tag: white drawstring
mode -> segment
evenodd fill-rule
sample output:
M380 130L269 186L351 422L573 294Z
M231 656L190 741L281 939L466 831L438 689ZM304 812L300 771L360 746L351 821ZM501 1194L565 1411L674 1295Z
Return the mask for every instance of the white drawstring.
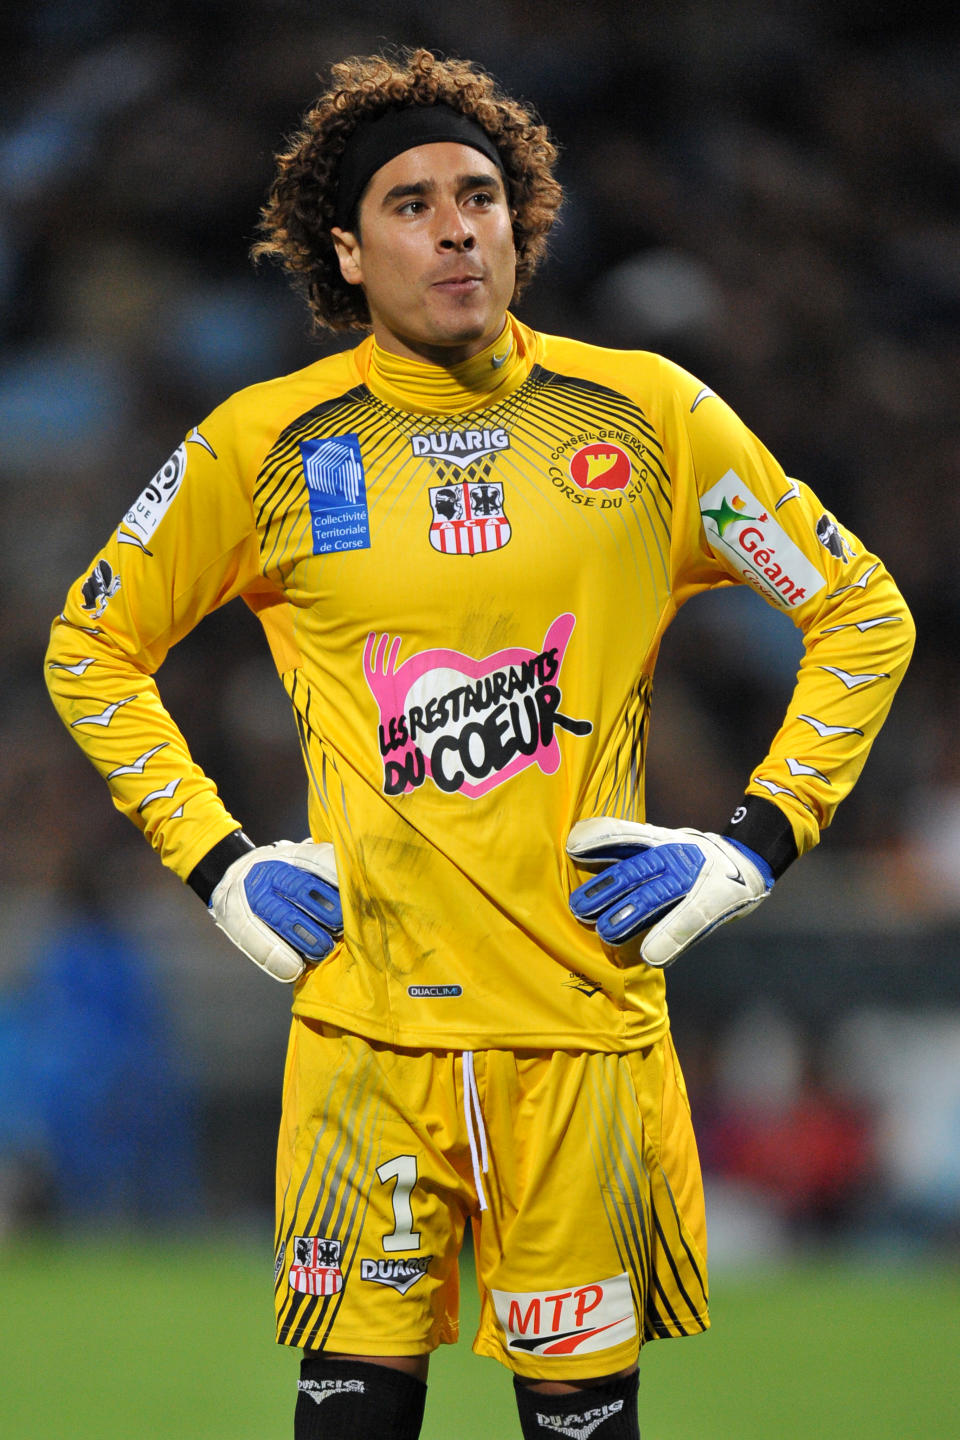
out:
M464 1101L464 1113L473 1166L474 1178L481 1212L488 1208L482 1183L481 1172L488 1172L488 1156L485 1130L474 1068L472 1052L463 1052L462 1057ZM478 1152L477 1135L479 1135L479 1155Z

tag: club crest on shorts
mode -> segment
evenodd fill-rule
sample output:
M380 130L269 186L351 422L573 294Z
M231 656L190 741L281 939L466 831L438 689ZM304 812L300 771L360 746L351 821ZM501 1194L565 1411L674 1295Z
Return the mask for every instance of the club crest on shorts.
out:
M289 1287L299 1293L321 1296L327 1296L339 1293L343 1286L343 1276L340 1266L341 1242L335 1239L305 1236L296 1236L293 1242L293 1261L289 1273Z
M511 536L511 527L504 509L504 492L502 484L484 479L462 479L429 489L432 517L429 534L431 546L442 554L477 555L504 548Z

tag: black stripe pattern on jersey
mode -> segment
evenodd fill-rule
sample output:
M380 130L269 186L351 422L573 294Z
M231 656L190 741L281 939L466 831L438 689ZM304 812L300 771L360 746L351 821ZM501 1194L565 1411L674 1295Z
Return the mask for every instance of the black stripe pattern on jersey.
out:
M282 431L264 460L254 488L255 521L260 537L261 559L265 574L277 568L282 576L284 557L295 554L305 542L311 525L300 448L301 443L320 434L356 433L363 444L364 421L369 425L372 397L366 387L359 386L302 414Z
M342 1074L333 1077L321 1110L311 1118L316 1131L311 1154L293 1205L287 1201L278 1223L277 1254L282 1257L276 1280L278 1341L308 1349L323 1349L340 1306L356 1257L367 1207L368 1179L375 1148L379 1142L381 1105L371 1084L375 1064L370 1056L356 1066L343 1101ZM291 1248L296 1236L317 1237L338 1243L342 1284L337 1293L322 1295L298 1292L289 1286ZM321 1173L315 1176L318 1152L324 1141L330 1145Z
M646 743L652 691L652 678L644 674L629 698L622 723L617 732L621 737L617 747L601 773L590 813L628 819L637 817L642 811Z
M338 813L349 819L346 793L333 756L313 718L314 694L302 671L298 668L284 673L281 678L292 705L302 754L312 792L325 814L330 812L330 785L333 780L336 786L336 804Z
M582 430L585 442L590 436L590 432L599 427L622 429L625 440L634 435L641 440L649 456L656 489L664 508L662 514L667 515L672 507L671 482L660 438L641 407L634 401L616 391L591 380L564 375L534 366L529 380L542 395L552 393L560 399L565 415Z
M633 1280L643 1324L643 1339L700 1333L706 1329L707 1296L706 1277L692 1247L663 1168L658 1164L652 1174L632 1135L637 1120L624 1114L617 1086L616 1068L625 1062L621 1056L611 1056L592 1095L593 1108L592 1157L609 1228L621 1264Z
M283 576L286 567L308 542L310 520L300 447L307 440L350 433L358 436L366 474L394 476L409 465L421 484L409 440L426 430L448 431L477 428L503 428L511 435L511 447L523 452L525 464L545 474L551 454L597 438L599 432L615 443L618 439L642 457L645 483L642 503L648 514L663 566L669 535L671 484L660 438L638 403L599 383L535 366L519 389L487 409L440 415L396 410L361 384L302 413L280 433L263 462L254 487L254 506L264 572ZM431 467L443 483L454 476L494 481L501 469L511 467L509 452L498 452L462 466L431 456Z

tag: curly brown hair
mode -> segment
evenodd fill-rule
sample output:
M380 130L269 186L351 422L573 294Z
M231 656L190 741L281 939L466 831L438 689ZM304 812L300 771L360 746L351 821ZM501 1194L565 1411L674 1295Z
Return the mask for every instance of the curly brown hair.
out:
M429 49L404 49L347 59L330 67L329 88L304 116L301 129L277 158L277 172L258 226L262 238L250 250L255 260L266 256L278 261L307 302L316 327L339 331L370 327L370 315L362 287L348 284L342 277L330 231L334 218L340 160L348 140L360 122L378 117L389 109L418 105L446 104L477 122L497 146L507 179L517 259L515 301L528 284L545 252L546 238L560 206L562 191L552 172L558 151L533 108L506 95L488 73L471 61L436 57Z

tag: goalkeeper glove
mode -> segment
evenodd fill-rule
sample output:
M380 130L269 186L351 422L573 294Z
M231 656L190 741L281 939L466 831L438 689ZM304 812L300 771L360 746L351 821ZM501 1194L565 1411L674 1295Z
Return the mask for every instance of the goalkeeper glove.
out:
M332 844L305 840L301 842L284 841L249 849L231 862L209 895L208 906L218 927L260 968L282 983L292 983L302 975L306 962L319 962L331 952L344 925Z
M578 822L571 830L566 847L569 855L584 867L604 866L602 873L577 887L570 896L571 911L582 921L596 924L597 934L609 945L620 945L650 927L639 949L645 963L663 968L718 925L759 905L773 886L774 874L766 860L738 841L690 828L673 829L602 817Z

